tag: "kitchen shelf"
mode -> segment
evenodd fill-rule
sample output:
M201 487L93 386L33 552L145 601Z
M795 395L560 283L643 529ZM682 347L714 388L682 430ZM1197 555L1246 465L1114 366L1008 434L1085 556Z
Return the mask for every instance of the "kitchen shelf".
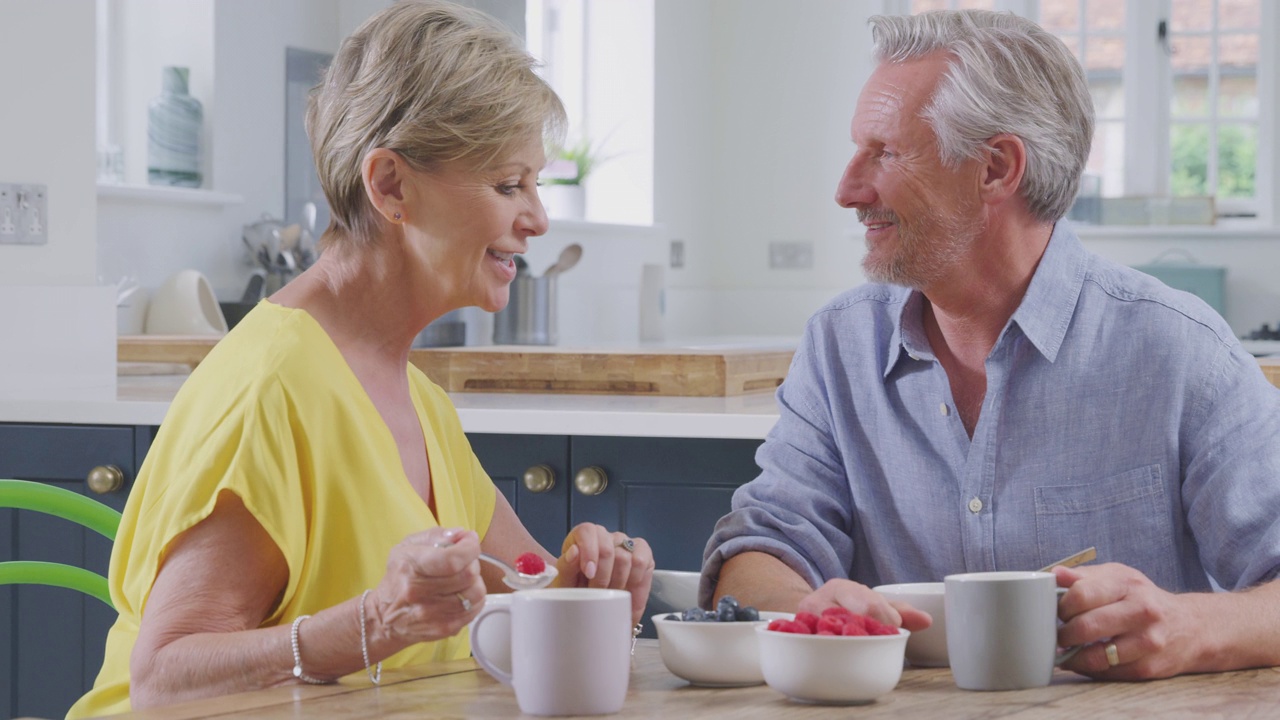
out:
M174 204L220 206L238 205L244 202L243 197L239 195L203 189L149 186L102 184L97 185L98 199L161 204Z

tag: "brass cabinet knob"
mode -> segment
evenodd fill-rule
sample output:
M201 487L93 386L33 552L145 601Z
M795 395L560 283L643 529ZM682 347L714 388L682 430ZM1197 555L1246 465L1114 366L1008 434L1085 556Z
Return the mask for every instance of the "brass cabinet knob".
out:
M583 495L599 495L605 491L608 481L607 475L602 468L595 466L589 466L579 471L574 479L575 488Z
M93 468L87 475L86 482L91 491L97 494L107 494L121 489L124 484L124 473L120 468L114 465L100 465Z
M555 485L555 475L553 470L548 465L540 464L531 467L526 470L523 476L523 484L531 493L542 493L550 491Z

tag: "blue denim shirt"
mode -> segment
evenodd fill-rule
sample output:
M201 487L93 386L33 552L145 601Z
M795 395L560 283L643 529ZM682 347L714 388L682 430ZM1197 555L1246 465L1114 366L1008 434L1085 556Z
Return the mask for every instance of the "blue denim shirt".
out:
M1242 588L1274 577L1280 567L1280 396L1218 315L1197 298L1086 251L1066 222L1058 224L1024 297L985 362L988 390L971 440L950 397L950 384L923 331L921 293L894 286L868 284L837 297L812 317L777 398L781 417L755 456L762 474L735 492L731 512L718 523L705 551L701 599L708 602L723 560L744 551L761 551L779 558L816 588L829 579L849 578L864 584L941 580L947 573L1037 568L1088 546L1097 546L1100 562L1127 563L1170 591L1209 590L1211 577L1224 588Z

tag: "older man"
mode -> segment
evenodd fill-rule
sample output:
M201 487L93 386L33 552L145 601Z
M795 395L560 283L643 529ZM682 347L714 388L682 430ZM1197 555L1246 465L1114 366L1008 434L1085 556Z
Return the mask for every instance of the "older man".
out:
M867 229L864 269L873 282L839 296L812 317L778 400L782 416L757 456L763 474L739 490L706 548L702 600L729 593L764 609L817 611L836 604L914 629L928 626L929 616L906 606L893 606L868 588L880 583L940 580L946 573L1039 567L1087 546L1097 546L1103 565L1054 571L1067 592L1061 604L1061 644L1087 646L1067 667L1090 676L1128 680L1280 663L1280 398L1221 318L1199 300L1088 252L1064 221L1090 150L1094 113L1083 71L1061 41L1032 23L1008 14L963 11L871 19L879 63L859 97L850 132L856 149L836 190L837 203L855 210Z

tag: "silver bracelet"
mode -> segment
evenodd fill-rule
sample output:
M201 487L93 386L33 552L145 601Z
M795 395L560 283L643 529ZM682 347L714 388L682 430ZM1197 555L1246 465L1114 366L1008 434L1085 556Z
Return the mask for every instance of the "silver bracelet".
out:
M380 660L376 665L376 672L370 669L371 664L369 658L367 643L365 601L372 589L366 589L361 596L359 604L359 614L361 645L362 654L366 672L374 685L379 685L382 671L382 664Z
M309 676L304 673L300 654L299 639L299 626L305 620L311 617L311 615L302 615L295 619L292 625L291 632L291 643L293 658L295 662L292 673L297 678L309 684L328 684L327 681L316 679Z

